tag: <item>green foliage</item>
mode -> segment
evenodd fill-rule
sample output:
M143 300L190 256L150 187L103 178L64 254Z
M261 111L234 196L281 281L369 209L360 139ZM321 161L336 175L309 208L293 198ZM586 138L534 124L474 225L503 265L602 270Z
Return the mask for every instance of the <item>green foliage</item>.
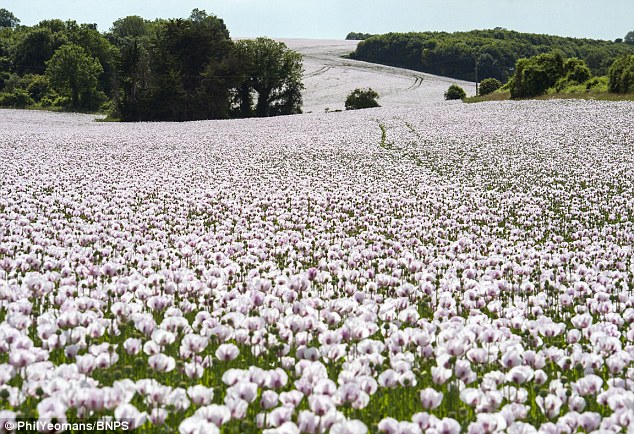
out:
M26 91L30 98L36 103L37 103L50 91L48 79L45 75L27 74L21 76L17 74L7 73L2 74L2 85L0 88L6 93L12 93L17 90Z
M301 91L304 87L301 81L303 71L302 56L298 53L291 50L283 43L267 38L258 38L254 40L241 40L236 43L236 51L241 62L245 67L245 79L240 85L235 97L235 101L241 115L247 117L253 114L260 117L296 114L301 113L301 106L302 100ZM257 94L257 100L254 107L252 101L253 92Z
M114 87L113 73L115 66L116 49L102 34L98 32L95 26L90 24L82 24L78 25L73 21L68 21L66 25L65 35L68 42L73 43L81 47L92 57L98 60L103 69L98 78L99 82L99 89L110 96Z
M30 96L28 92L24 89L20 88L16 88L10 93L0 93L0 106L5 107L20 108L24 108L28 106L33 105L35 102Z
M346 36L346 40L363 40L367 39L373 35L369 33L351 32Z
M148 22L136 17L127 17L114 23L108 38L119 47L118 68L118 80L121 92L117 101L115 116L125 121L146 120L166 120L179 121L235 117L266 116L301 113L302 67L300 55L288 49L285 45L266 38L249 41L232 42L223 20L195 8L188 19Z
M576 95L585 97L592 95L597 95L597 93L608 93L607 82L607 77L593 77L584 82L580 83L573 81L568 81L563 78L558 81L554 87L548 90L547 95L552 96L557 96Z
M30 96L37 102L38 102L48 93L49 89L49 81L47 75L32 75L27 85L26 89Z
M49 83L48 79L45 75L31 74L20 76L16 74L10 74L5 82L5 91L12 91L18 89L25 90L28 94L35 102L39 102L49 91Z
M14 16L11 12L6 9L2 8L0 11L0 28L12 28L17 26L20 22L20 20Z
M583 60L576 58L570 58L565 60L563 65L564 73L564 78L569 82L574 82L578 84L584 83L592 77L592 73Z
M10 80L11 74L5 71L0 71L0 91L4 91L6 87L7 82Z
M575 58L565 59L563 66L563 72L564 76L558 79L554 87L555 92L562 92L566 89L570 89L587 82L592 76L590 70L582 59Z
M103 68L97 59L92 57L80 46L71 43L64 45L57 50L50 60L46 62L47 67L46 73L52 88L60 94L70 98L72 108L76 110L94 110L104 101L98 90L98 76L103 72Z
M20 90L16 97L11 96L16 88L25 91L34 102L45 107L62 106L82 111L112 108L112 115L123 120L167 120L178 121L245 116L271 116L283 114L301 113L302 69L301 56L280 43L262 37L256 41L236 44L232 41L223 20L195 8L188 19L147 21L137 16L124 17L114 22L109 32L101 34L94 25L56 19L45 20L32 27L11 25L0 28L0 89L11 106L24 94ZM8 12L0 9L0 19L4 16L12 19Z
M146 20L139 16L127 16L119 19L114 22L110 30L110 35L120 39L127 38L140 38L145 36L149 33L148 24Z
M36 27L27 31L22 35L13 49L13 62L15 70L18 74L25 74L29 73L42 74L46 68L46 61L50 59L59 45L50 29L43 27Z
M513 73L516 62L521 58L527 58L553 51L560 51L564 57L576 57L584 60L594 75L604 75L615 59L624 54L634 54L634 46L590 39L569 38L547 35L523 33L498 28L491 30L475 30L467 32L448 33L444 32L394 33L372 36L360 42L351 57L360 60L402 67L439 75L474 81L476 61L478 65L478 79L493 77L505 83Z
M70 106L71 100L67 97L59 96L56 92L52 91L45 95L39 103L41 107L46 108L59 107L61 108Z
M466 97L466 93L463 88L455 84L450 86L444 95L445 100L460 100L465 98Z
M494 78L486 78L480 82L478 92L479 95L487 95L494 92L502 87L502 83L498 80Z
M520 59L517 63L514 75L510 84L510 88L511 98L529 98L541 95L547 92L547 90L555 85L558 80L564 76L564 63L563 56L558 52L553 53L546 53L535 56L528 59Z
M46 63L61 46L68 44L73 44L81 47L92 57L97 58L103 69L98 78L98 84L99 92L111 96L114 90L114 81L113 68L116 55L116 48L100 33L93 24L79 24L74 21L64 21L57 19L42 21L33 27L20 27L12 32L4 41L8 46L9 69L20 75L34 74L41 75L45 74L46 68Z
M596 77L592 78L585 83L584 84L585 89L589 91L594 90L604 92L608 92L608 77L603 76L601 77Z
M608 75L608 88L610 92L617 93L627 93L634 92L634 55L630 55L628 56L624 56L616 60L610 69Z
M625 35L623 39L623 42L630 45L634 45L634 30L632 30Z
M124 121L149 120L164 120L181 121L228 117L230 89L238 81L231 60L233 45L224 22L215 16L209 16L203 11L195 11L191 14L194 19L161 21L151 24L129 17L118 24L133 23L137 29L132 32L123 32L121 26L116 26L112 29L119 34L120 54L118 69L123 91L117 102L118 114Z
M363 89L357 88L348 95L345 102L345 106L346 110L352 110L369 108L378 107L380 106L377 101L379 94L371 88Z

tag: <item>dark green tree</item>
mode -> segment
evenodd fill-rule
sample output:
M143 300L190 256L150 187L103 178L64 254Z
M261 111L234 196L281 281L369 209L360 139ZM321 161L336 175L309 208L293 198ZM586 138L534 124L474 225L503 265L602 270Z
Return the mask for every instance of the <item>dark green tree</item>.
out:
M38 102L49 92L50 86L48 78L46 75L33 75L28 78L28 82L26 88L30 96L34 101Z
M181 121L229 117L231 89L237 86L243 77L235 70L233 43L223 20L199 10L193 10L191 18L165 21L154 23L146 28L148 39L137 29L135 37L119 31L121 43L119 69L121 92L118 99L118 106L123 120L164 120ZM114 31L118 32L119 25Z
M126 16L128 17L121 18L115 21L110 29L110 34L118 38L141 38L148 35L149 31L149 24L146 20L139 16Z
M369 33L354 32L350 32L346 37L346 40L363 40L367 39L373 35Z
M17 26L21 21L12 13L6 9L2 8L0 11L0 28L13 28Z
M150 74L149 55L150 40L153 29L157 28L159 24L155 25L138 16L128 16L115 21L105 37L116 47L114 59L114 82L112 98L115 102L113 114L117 118L132 119L136 117L134 113L138 101L137 94L140 89L146 89L148 84Z
M576 58L569 58L564 61L563 66L563 77L559 78L553 88L558 92L562 92L566 87L585 83L592 78L592 73L583 60Z
M45 62L51 58L56 49L56 42L53 33L49 28L41 27L34 27L21 36L13 51L13 61L15 72L19 74L24 74L31 73L40 74L44 73L46 66Z
M192 10L192 11L189 18L192 22L201 22L205 20L205 19L209 17L205 10L201 10L197 8L196 8Z
M238 88L238 106L242 107L242 114L245 115L253 92L257 93L257 99L254 108L250 108L250 112L259 117L294 114L301 113L301 105L302 101L301 92L304 88L301 80L303 71L302 56L298 53L287 48L286 44L267 38L258 38L254 40L241 40L236 43L236 50L242 62L246 67L246 80Z
M50 60L46 62L47 67L46 71L51 87L61 95L70 98L72 108L76 110L85 109L95 109L99 102L98 87L98 77L103 71L102 67L98 60L92 57L80 46L73 44L65 44L56 51Z
M105 36L98 32L95 24L79 24L74 21L67 21L65 24L65 29L61 32L65 41L82 47L88 54L88 55L97 59L103 68L103 72L98 76L99 84L99 89L111 97L114 86L114 71L116 67L116 49Z
M616 60L611 67L608 74L608 91L615 93L630 93L634 92L634 55L624 56Z
M632 30L625 35L623 39L623 42L630 45L634 45L634 30Z
M46 28L50 30L54 34L63 34L67 29L67 23L60 19L52 19L48 20L44 20L38 23L36 27L41 28Z
M377 100L379 98L379 94L371 88L363 89L357 88L348 95L345 102L345 106L346 110L352 110L369 108L378 107L380 106Z

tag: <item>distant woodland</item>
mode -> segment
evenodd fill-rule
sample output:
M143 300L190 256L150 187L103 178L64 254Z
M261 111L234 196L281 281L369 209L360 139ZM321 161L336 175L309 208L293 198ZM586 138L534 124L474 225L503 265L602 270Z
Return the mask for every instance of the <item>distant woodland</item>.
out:
M488 78L494 78L504 83L514 74L518 60L552 52L559 52L563 58L577 58L585 62L593 76L606 76L610 68L617 59L634 53L634 32L628 33L624 38L613 41L606 41L555 36L540 34L522 33L501 28L496 28L491 30L478 30L451 33L443 32L392 33L381 35L371 35L360 33L350 33L347 38L362 40L350 57L355 59L416 70L433 74L471 81L478 81Z

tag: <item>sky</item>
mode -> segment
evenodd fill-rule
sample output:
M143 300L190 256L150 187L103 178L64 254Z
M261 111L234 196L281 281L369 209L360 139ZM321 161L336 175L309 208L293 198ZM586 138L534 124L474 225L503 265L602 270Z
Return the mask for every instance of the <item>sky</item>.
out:
M276 38L344 39L348 32L378 33L437 30L454 31L500 27L525 32L610 40L621 38L629 31L634 29L634 0L326 0L91 0L0 0L0 8L7 9L20 19L22 25L33 25L42 20L54 18L71 19L81 23L96 23L100 31L107 31L116 19L130 15L139 15L147 19L188 17L192 9L199 8L224 20L232 36L237 37L266 36Z

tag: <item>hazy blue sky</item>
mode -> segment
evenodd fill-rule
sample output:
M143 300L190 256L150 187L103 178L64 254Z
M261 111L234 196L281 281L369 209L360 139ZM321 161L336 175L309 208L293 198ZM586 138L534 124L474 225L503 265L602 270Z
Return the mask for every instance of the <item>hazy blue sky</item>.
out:
M374 0L144 0L0 0L0 7L10 10L26 25L33 25L41 20L50 18L73 19L79 22L97 23L100 30L107 30L115 19L130 15L139 15L149 19L187 17L193 8L199 8L223 18L233 36L253 36L322 38L343 39L349 31L384 33L390 31L407 31L442 30L451 31L502 27L520 31L613 40L634 29L634 0Z

